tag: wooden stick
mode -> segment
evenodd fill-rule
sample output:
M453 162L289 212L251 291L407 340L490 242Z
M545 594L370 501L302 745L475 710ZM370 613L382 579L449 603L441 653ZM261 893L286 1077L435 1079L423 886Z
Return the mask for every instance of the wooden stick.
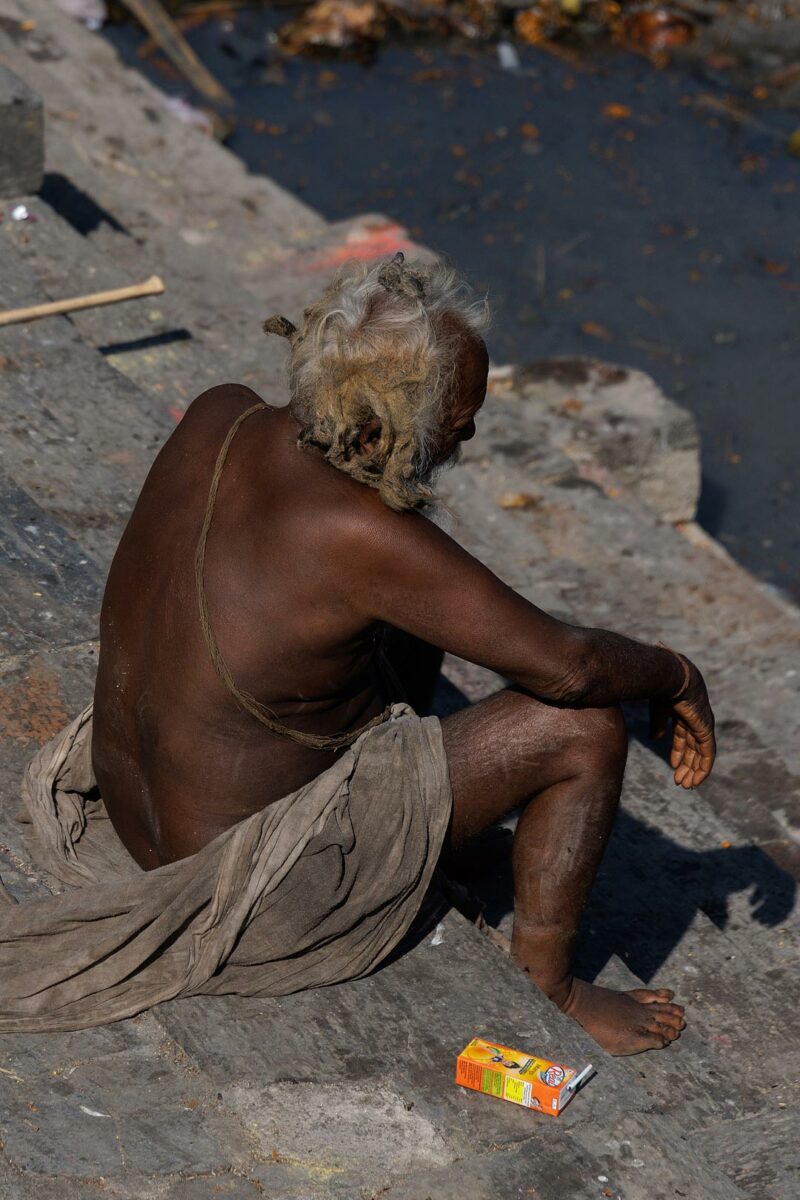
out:
M36 305L28 307L0 312L0 326L29 321L43 317L67 313L84 309L101 306L131 299L161 294L164 290L164 284L159 276L153 275L147 280L139 284Z
M198 58L172 19L158 0L123 0L124 4L144 27L174 64L199 92L213 102L222 103L233 107L234 101L230 94Z

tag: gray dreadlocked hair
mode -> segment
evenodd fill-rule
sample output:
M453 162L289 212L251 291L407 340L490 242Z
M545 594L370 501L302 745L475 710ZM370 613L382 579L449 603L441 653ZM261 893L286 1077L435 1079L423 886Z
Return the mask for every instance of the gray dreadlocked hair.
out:
M456 367L459 326L478 336L488 326L488 304L475 300L472 291L454 269L441 262L407 264L399 251L392 260L369 264L354 262L343 266L317 302L305 311L303 328L299 330L283 316L264 321L264 332L280 334L290 340L289 381L292 413L301 423L300 443L318 446L332 465L378 490L385 504L396 510L420 507L434 499L428 483L432 470L431 451L439 425L442 403L451 387ZM372 455L359 454L359 434L372 419L381 426Z

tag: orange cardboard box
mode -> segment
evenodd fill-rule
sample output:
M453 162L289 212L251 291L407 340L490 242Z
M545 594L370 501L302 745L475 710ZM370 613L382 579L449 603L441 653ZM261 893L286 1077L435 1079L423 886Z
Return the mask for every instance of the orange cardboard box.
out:
M581 1071L478 1038L473 1038L458 1057L456 1067L456 1084L557 1117L571 1099L580 1085L585 1082L593 1071L591 1064L587 1065Z

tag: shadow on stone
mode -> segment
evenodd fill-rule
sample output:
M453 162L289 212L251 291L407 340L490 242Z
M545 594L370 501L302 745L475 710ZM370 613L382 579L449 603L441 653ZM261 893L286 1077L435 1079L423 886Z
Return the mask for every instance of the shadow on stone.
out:
M55 212L65 220L79 233L84 236L97 230L101 224L106 223L115 231L130 236L129 231L109 212L97 203L93 198L76 186L66 177L59 173L47 172L45 176L40 190L40 196Z
M154 335L126 341L102 345L97 347L98 352L106 356L110 356L132 352L137 352L154 349L176 343L192 340L192 333L184 327Z

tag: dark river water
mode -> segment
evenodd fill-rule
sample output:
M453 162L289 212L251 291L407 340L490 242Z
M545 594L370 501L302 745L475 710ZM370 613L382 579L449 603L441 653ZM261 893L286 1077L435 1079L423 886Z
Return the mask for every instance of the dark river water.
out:
M727 95L718 77L682 66L658 71L632 54L595 54L575 66L533 48L519 47L521 70L502 70L495 46L386 45L373 63L291 60L277 68L268 41L275 13L241 12L232 24L216 18L187 34L196 51L236 97L237 124L228 144L254 171L266 173L332 220L378 210L408 227L415 238L452 257L478 288L488 290L495 316L488 342L496 363L587 353L643 368L697 417L702 437L704 482L698 520L744 564L783 593L800 600L800 340L800 160L786 151L786 140L800 118L739 97L754 121L735 121L718 107ZM143 37L133 28L116 26L106 31L123 55L168 92L191 96L186 86L155 59L135 56Z

